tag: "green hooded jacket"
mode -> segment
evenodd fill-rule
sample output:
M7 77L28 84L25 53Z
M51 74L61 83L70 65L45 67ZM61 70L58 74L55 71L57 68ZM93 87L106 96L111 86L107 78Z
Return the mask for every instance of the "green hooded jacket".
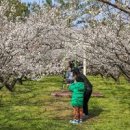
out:
M72 83L69 87L69 89L72 93L71 101L71 105L74 107L83 107L83 99L85 90L84 83L82 82L75 82L77 83Z

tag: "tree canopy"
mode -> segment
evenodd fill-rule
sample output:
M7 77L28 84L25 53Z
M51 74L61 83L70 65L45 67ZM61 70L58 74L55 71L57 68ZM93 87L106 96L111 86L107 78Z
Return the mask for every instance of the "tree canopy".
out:
M8 8L6 12L5 11L5 15L8 17L9 21L11 18L11 20L15 20L17 18L15 17L19 17L18 16L22 18L23 17L28 15L29 11L28 6L24 3L22 3L18 0L8 0ZM0 4L5 1L6 0L0 0Z

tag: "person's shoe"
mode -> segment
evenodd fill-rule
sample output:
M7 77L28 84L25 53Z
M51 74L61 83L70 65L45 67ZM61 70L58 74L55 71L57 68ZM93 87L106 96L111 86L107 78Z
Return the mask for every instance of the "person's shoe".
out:
M79 123L82 123L83 121L83 119L81 119L80 118Z
M70 120L70 123L75 124L79 124L81 122L79 120L73 119L75 120Z

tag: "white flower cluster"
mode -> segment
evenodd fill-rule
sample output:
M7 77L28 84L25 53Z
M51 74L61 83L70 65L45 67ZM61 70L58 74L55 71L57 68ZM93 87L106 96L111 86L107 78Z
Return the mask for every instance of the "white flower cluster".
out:
M127 21L120 19L116 19L115 17L104 24L100 22L83 30L78 30L68 27L67 23L67 19L63 18L61 14L59 13L57 8L47 9L49 8L44 7L37 13L32 13L23 21L19 21L13 22L8 20L5 16L5 12L8 8L8 4L6 2L0 5L0 83L7 87L10 90L12 90L17 80L24 77L28 77L32 79L36 79L44 75L54 74L58 74L62 73L66 66L65 65L66 59L79 60L83 60L83 52L86 51L87 68L87 72L93 74L99 74L103 76L112 77L117 81L119 77L122 73L128 79L130 79L130 25Z

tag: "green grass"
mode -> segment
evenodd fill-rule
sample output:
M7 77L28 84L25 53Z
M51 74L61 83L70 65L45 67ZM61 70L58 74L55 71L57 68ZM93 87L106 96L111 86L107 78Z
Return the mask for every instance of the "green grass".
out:
M17 85L14 92L12 93L8 91L4 87L0 92L0 130L130 130L130 85L122 77L120 84L115 83L112 79L103 79L99 77L94 77L90 76L89 79L93 83L95 92L97 91L102 93L104 96L104 98L100 98L92 97L89 104L90 108L90 118L85 122L79 125L73 125L69 124L69 120L71 119L72 115L72 109L69 102L70 99L66 98L57 98L50 95L53 91L60 90L62 85L62 77L51 76L44 78L40 81L30 81L24 82L24 85Z

